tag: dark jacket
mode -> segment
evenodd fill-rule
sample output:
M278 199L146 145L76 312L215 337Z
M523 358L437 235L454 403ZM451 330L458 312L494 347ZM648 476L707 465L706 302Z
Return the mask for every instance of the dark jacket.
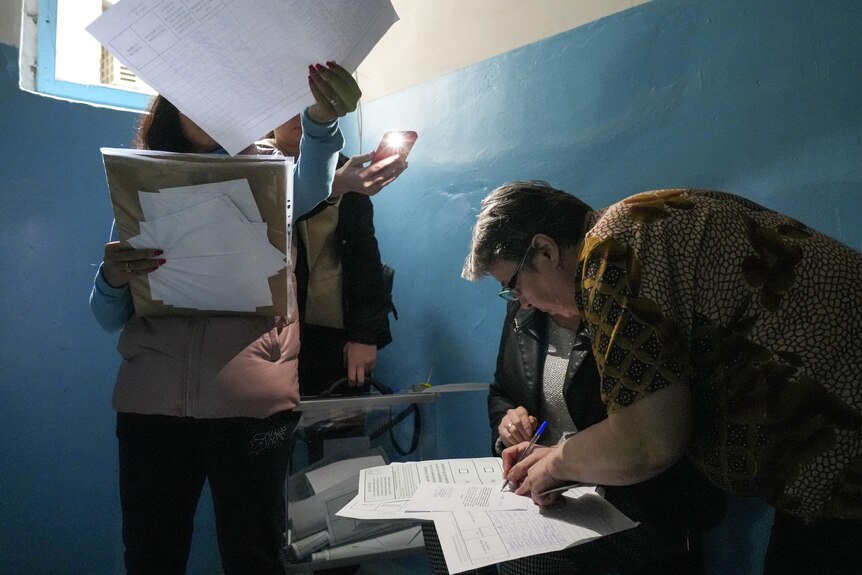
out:
M673 529L681 529L690 533L699 533L716 524L724 515L725 495L704 477L685 459L661 474L637 485L605 487L605 497L633 520L649 522ZM500 455L494 447L498 445L497 427L508 409L521 405L538 418L539 398L547 334L547 314L535 309L521 310L518 302L511 302L508 308L502 336L494 382L489 387L488 406L494 455ZM563 391L567 407L577 429L584 429L607 418L606 407L600 399L600 378L586 332L581 330L571 353Z
M306 249L300 235L296 233L298 249L295 274L297 279L297 297L299 304L301 342L300 353L300 387L303 395L314 395L345 375L342 356L343 344L349 341L383 347L391 341L388 314L394 309L375 234L372 202L368 196L357 193L345 193L340 200L338 221L335 232L342 266L342 300L345 329L340 330L307 324L305 320L305 306L309 274ZM330 206L322 203L306 217L312 217ZM339 167L347 160L342 156Z
M545 351L547 343L547 314L536 309L522 310L515 301L509 304L501 338L494 381L489 387L488 408L492 439L492 453L499 455L503 447L498 436L498 425L508 410L523 405L532 416L538 413L541 392L540 383L544 367ZM579 429L593 424L606 418L606 411L598 396L600 381L589 340L581 329L570 356L563 391L567 407L574 422Z

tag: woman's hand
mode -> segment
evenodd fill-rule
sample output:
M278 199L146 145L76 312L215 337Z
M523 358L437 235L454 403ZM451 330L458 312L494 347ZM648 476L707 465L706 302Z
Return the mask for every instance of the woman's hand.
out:
M371 373L376 365L377 351L377 346L353 342L347 342L344 347L343 351L345 364L347 368L348 387L362 387L365 383L365 377Z
M561 496L560 492L555 492L545 495L539 495L543 492L565 484L565 481L556 477L553 470L556 460L561 454L561 450L557 447L535 447L527 457L518 463L519 457L529 444L525 442L504 450L502 455L504 475L512 484L518 486L514 493L521 495L529 495L537 505L545 507L555 504Z
M311 119L318 123L326 124L355 110L361 95L361 91L355 79L342 67L334 62L327 62L327 67L320 64L309 65L309 73L308 80L310 89L316 101L309 107L308 112Z
M508 410L498 426L498 434L503 444L508 447L530 440L536 429L537 419L529 414L527 410L523 406L519 406Z
M114 287L120 287L127 284L131 278L148 274L157 269L167 261L163 259L155 259L164 252L159 249L136 249L126 244L119 242L110 242L105 245L102 273L108 284Z
M373 151L369 153L353 156L340 168L336 171L330 199L336 198L348 192L356 192L364 195L373 196L397 178L408 166L407 162L401 156L395 155L365 167L365 164L373 158Z

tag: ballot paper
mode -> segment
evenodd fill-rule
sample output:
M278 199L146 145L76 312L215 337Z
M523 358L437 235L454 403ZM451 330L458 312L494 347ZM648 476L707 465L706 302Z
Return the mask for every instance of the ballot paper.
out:
M364 503L376 503L406 500L413 496L420 483L467 484L498 485L498 490L503 478L501 459L493 457L476 458L433 460L414 462L395 462L386 466L379 466L365 469L360 472L360 488L359 493Z
M407 528L407 524L359 522L335 514L356 494L360 470L366 467L383 465L387 461L379 448L364 455L335 460L330 463L310 468L292 476L287 490L296 498L288 498L288 513L289 525L287 554L291 562L301 561L313 553L327 547L335 547L356 542ZM312 489L310 496L297 498L296 481Z
M167 263L147 276L152 296L168 305L194 309L250 312L273 303L268 280L286 266L285 255L270 244L266 236L266 225L249 221L226 193L187 208L182 201L178 202L177 211L156 217L144 208L144 221L140 223L141 233L127 241L136 248L159 246ZM247 197L253 203L250 188ZM170 197L162 204L170 204ZM142 191L139 196L150 195ZM166 211L163 205L159 213Z
M89 25L86 29L128 69L169 100L228 151L233 156L314 102L308 86L308 65L336 61L352 73L398 18L389 0L364 0L360 2L346 2L342 0L256 0L249 2L214 0L187 2L176 0L120 0Z
M499 487L491 486L456 484L443 484L421 483L402 510L406 512L453 511L475 508L489 510L525 510L535 506L529 497L517 495L510 491L500 491Z
M517 511L480 510L476 509L434 513L433 517L448 571L453 574L493 564L539 554L557 551L576 545L583 544L603 536L631 528L637 525L600 496L594 492L575 498L565 495L560 505L545 510L535 506L527 510Z
M130 284L136 313L143 316L206 313L252 313L260 315L293 315L293 298L288 266L290 241L293 161L286 157L184 154L104 148L103 155L111 198L120 239L135 247L161 249L165 264L149 274L133 278Z
M149 219L158 219L185 207L190 207L211 199L215 196L227 196L249 222L263 222L260 212L254 200L251 188L247 179L238 179L210 184L203 184L160 189L158 193L150 193L139 191L139 199L142 209Z
M394 462L388 465L368 468L360 471L358 494L336 514L341 516L364 520L421 519L432 519L432 513L405 510L406 505L422 483L437 484L452 484L497 486L498 491L502 476L502 464L500 458L489 457L409 462Z
M449 572L456 573L522 557L559 550L633 527L637 525L598 494L595 486L579 486L565 492L560 505L545 510L533 505L531 499L500 490L502 467L500 458L478 458L399 463L360 471L359 492L337 515L358 520L372 521L429 520L434 522ZM491 497L496 484L496 492L507 497Z

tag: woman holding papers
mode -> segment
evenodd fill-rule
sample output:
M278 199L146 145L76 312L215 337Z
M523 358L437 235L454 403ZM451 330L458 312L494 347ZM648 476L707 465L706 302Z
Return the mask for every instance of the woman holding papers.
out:
M509 480L520 482L518 492L545 506L554 500L546 491L570 481L626 486L652 478L685 456L716 485L731 493L764 497L777 509L765 565L767 573L862 573L862 359L861 254L791 218L734 195L718 191L678 189L641 193L598 211L541 181L504 184L483 200L463 274L469 280L491 275L524 306L585 321L599 371L608 417L551 449L539 449L515 466L522 444L511 447L502 455Z
M224 573L282 574L280 551L284 517L283 484L289 453L290 438L299 416L292 411L299 401L297 370L299 339L297 318L244 315L197 315L142 317L135 314L128 286L129 279L151 273L164 262L158 245L148 249L133 249L116 241L105 246L104 260L96 276L90 302L96 318L107 331L122 330L118 347L122 358L114 393L119 445L121 499L126 568L129 573L154 574L184 573L192 537L194 513L205 480L210 482ZM294 213L300 215L327 198L343 140L336 119L355 109L361 93L353 78L340 65L310 66L309 85L316 102L302 113L303 138L294 179ZM148 115L142 117L136 144L139 148L178 152L218 153L219 145L164 98L157 96ZM267 153L252 146L245 153Z
M546 314L534 308L523 308L516 300L509 303L502 333L494 380L489 388L488 412L492 433L492 449L497 456L507 447L529 440L542 420L548 424L535 450L543 450L605 419L606 415L599 393L599 374L584 326L579 320ZM575 573L581 575L661 573L666 574L701 573L700 535L722 518L724 502L723 494L695 472L687 462L681 462L644 484L604 488L604 497L632 520L640 522L640 526L557 552L531 556L499 564L499 572L509 574ZM436 574L446 573L439 552L429 551L429 557ZM426 549L437 549L436 532L425 524Z

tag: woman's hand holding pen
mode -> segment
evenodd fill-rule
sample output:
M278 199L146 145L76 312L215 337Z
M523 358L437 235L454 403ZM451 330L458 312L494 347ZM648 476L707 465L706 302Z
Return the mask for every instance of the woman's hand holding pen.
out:
M523 406L519 406L508 410L498 426L498 434L503 444L508 447L530 440L536 430L537 424L537 419L529 414L527 410Z
M309 65L309 74L308 79L309 87L315 99L315 103L308 108L309 117L316 122L325 124L356 110L361 95L361 91L355 79L342 67L334 62L327 62L326 66L319 64Z
M553 471L556 459L561 455L561 451L557 446L551 447L544 447L536 446L529 455L518 463L518 459L529 444L525 442L504 450L502 454L504 475L513 485L517 485L516 494L530 496L535 503L542 507L548 507L558 502L561 496L561 492L553 492L546 495L539 495L542 493L566 482L555 477Z
M116 241L105 244L102 273L107 283L114 287L120 287L127 284L132 278L150 273L164 264L166 260L157 258L164 252L158 249L136 249L124 243Z

